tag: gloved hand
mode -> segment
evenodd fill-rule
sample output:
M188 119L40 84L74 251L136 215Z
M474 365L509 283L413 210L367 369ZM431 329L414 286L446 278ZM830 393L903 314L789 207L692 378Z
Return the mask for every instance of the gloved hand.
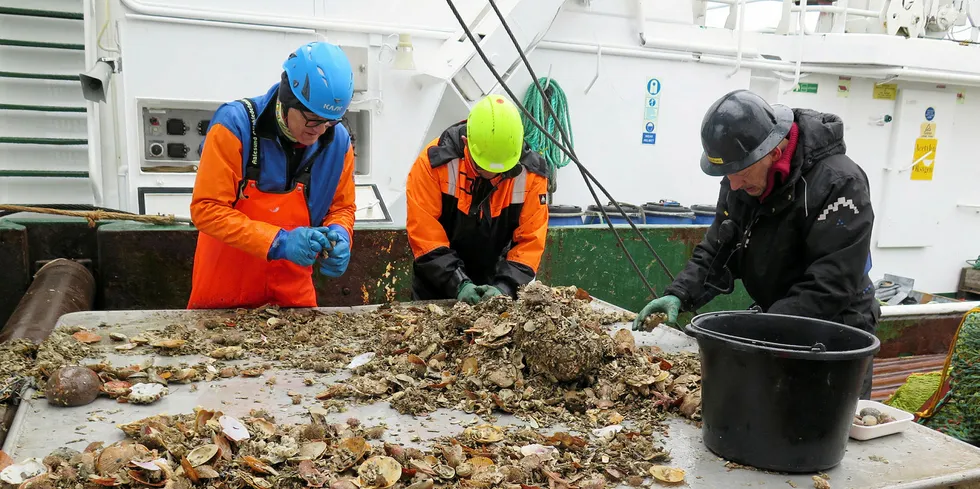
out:
M473 305L477 304L481 299L481 294L477 286L470 281L464 281L459 287L457 294L457 300Z
M634 322L632 328L634 331L643 330L643 321L651 314L656 313L665 313L667 316L667 324L672 326L676 324L681 305L681 301L678 297L671 295L666 295L650 302L641 310Z
M325 248L329 247L329 242L326 236L317 229L308 227L299 227L289 231L283 229L278 232L267 254L269 260L279 260L284 259L304 267L313 265L318 254Z
M497 287L490 285L482 285L476 287L481 297L480 300L485 300L495 296L504 295Z
M332 224L324 228L317 228L324 233L329 244L325 249L326 258L321 261L320 268L320 273L329 277L336 278L342 276L345 272L348 266L350 258L350 238L346 230L341 226L336 224Z

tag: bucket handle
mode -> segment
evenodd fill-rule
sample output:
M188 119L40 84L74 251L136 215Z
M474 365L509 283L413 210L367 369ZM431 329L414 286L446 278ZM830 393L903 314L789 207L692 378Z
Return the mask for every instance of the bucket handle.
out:
M761 346L786 349L797 351L801 351L818 353L822 353L827 351L826 347L823 343L817 342L813 346L795 345L771 342L731 335L715 331L710 331L700 330L711 336L716 336L733 341L741 343L749 343L757 346ZM701 330L692 324L692 329Z

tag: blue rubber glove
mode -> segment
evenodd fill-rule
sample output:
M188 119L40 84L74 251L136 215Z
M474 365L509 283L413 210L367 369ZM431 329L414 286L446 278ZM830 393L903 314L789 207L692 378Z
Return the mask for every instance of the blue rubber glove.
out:
M341 226L336 224L332 224L324 228L316 228L324 232L329 243L330 243L325 249L326 258L321 261L320 268L320 273L329 277L334 278L342 276L345 272L348 266L350 259L350 238L348 232Z
M278 232L267 254L269 260L280 260L284 259L304 267L312 265L321 251L329 246L329 242L326 236L316 229L308 227L299 227L290 231L282 230Z
M675 326L681 306L681 301L678 297L671 295L666 295L650 302L641 310L634 322L632 328L634 331L643 330L643 322L649 315L655 312L663 313L667 315L666 325Z

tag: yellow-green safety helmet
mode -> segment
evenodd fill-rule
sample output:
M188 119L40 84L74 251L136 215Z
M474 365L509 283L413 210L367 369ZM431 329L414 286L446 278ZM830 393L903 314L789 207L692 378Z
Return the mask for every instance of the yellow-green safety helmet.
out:
M479 101L471 110L467 120L467 144L471 158L477 166L487 171L497 173L507 172L517 165L522 155L524 131L523 123L517 107L511 102L499 95L490 95Z

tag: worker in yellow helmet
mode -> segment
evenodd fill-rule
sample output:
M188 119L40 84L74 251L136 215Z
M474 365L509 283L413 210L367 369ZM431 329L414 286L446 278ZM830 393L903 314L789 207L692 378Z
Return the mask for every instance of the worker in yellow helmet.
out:
M467 119L451 126L422 150L409 173L407 184L407 229L409 242L414 255L413 272L413 300L456 299L472 304L500 294L516 298L517 289L534 279L545 247L548 217L547 196L547 167L543 158L524 143L522 121L516 105L501 96L489 95L473 106Z

